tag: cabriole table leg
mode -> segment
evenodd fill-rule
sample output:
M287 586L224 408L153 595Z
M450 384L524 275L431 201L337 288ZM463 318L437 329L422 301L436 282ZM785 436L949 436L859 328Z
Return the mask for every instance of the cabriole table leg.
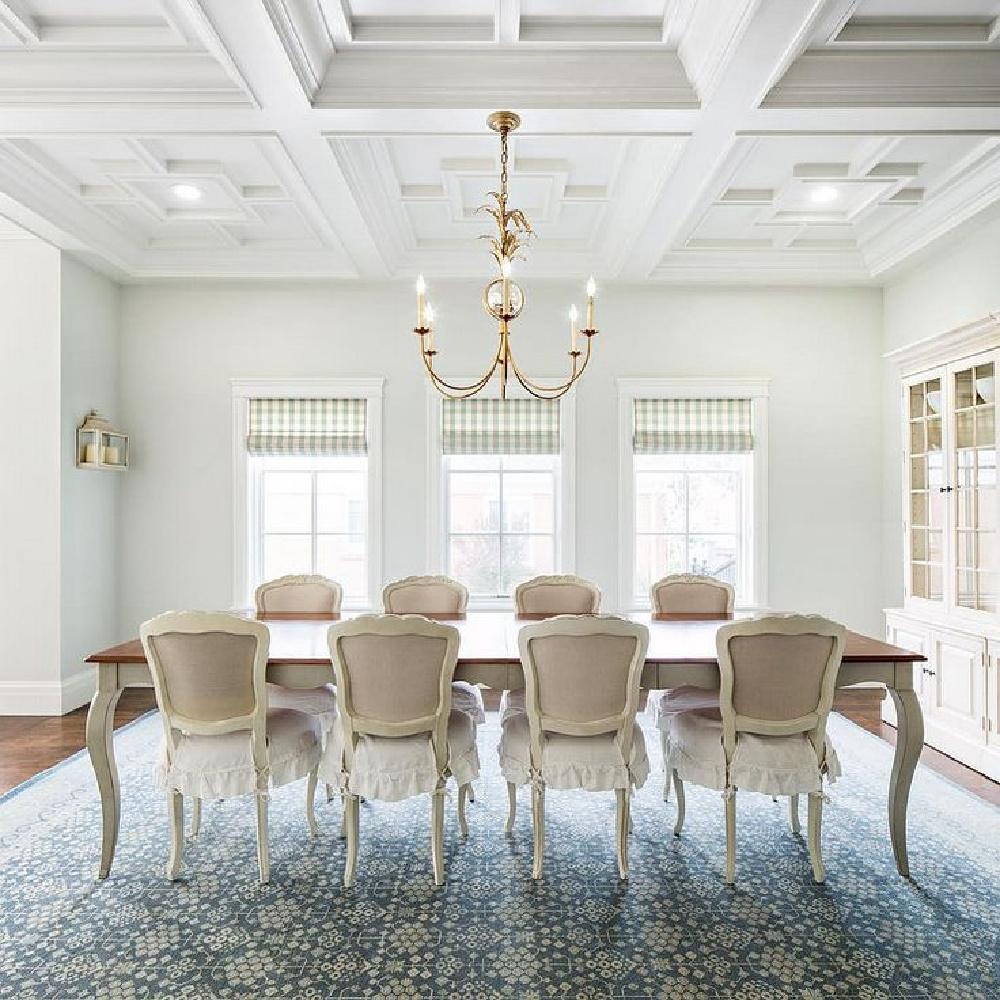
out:
M120 790L113 743L113 729L114 711L122 692L117 680L117 664L99 664L98 669L98 686L89 710L86 730L87 746L100 794L102 819L101 857L98 878L103 879L108 878L116 847L120 821Z
M890 688L897 715L897 737L889 790L889 820L890 836L898 871L906 878L910 877L907 844L907 812L910 787L923 745L924 728L921 708L916 693L911 689L898 690Z

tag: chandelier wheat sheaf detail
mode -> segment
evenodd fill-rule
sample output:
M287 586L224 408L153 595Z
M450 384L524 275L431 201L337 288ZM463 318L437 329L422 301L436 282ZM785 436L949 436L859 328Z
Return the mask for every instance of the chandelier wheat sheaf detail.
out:
M583 374L590 360L593 339L597 332L594 319L595 282L592 276L587 282L586 328L578 329L578 313L575 305L570 308L570 336L569 343L570 373L565 381L556 385L542 385L528 378L519 368L511 349L510 324L521 315L525 304L525 293L511 278L512 261L525 260L524 249L535 233L522 210L508 207L508 135L520 126L520 117L512 111L498 111L488 116L487 125L500 136L501 149L499 190L488 192L494 202L481 205L477 211L490 214L496 223L499 235L482 235L489 241L492 255L499 270L499 276L488 283L483 291L483 305L487 314L498 322L498 346L489 368L477 381L464 385L452 384L435 371L434 310L426 298L426 285L422 276L417 279L417 325L413 331L419 336L422 361L432 382L442 395L455 399L469 398L484 390L495 375L499 376L500 399L506 399L508 382L512 376L529 394L542 399L555 399L565 394ZM585 349L580 349L580 336Z

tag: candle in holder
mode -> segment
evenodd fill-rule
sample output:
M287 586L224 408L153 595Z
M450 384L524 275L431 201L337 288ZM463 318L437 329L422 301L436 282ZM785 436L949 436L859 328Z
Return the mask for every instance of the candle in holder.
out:
M108 445L103 448L103 463L106 465L119 465L119 451L118 447Z
M575 304L569 309L570 327L570 351L574 353L577 349L577 325L578 313Z
M421 274L417 280L416 286L417 296L417 327L421 329L425 328L425 294L426 288L424 279Z
M511 295L510 281L511 265L509 258L504 258L501 269L503 281L502 290L503 288L503 311L504 315L510 315Z
M426 322L428 330L426 344L426 351L431 353L434 349L434 326L435 314L432 305L427 304L425 311Z
M595 329L594 320L594 299L596 288L594 278L591 276L588 281L587 286L587 294L588 298L587 307L587 320L586 327L589 331Z
M87 464L97 464L97 444L86 444L84 450L84 462Z

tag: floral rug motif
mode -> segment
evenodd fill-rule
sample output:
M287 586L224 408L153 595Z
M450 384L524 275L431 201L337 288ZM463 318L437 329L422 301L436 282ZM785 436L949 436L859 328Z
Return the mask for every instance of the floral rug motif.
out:
M0 799L0 998L67 1000L204 1000L273 997L301 1000L569 998L616 1000L987 1000L1000 997L1000 811L920 767L910 804L911 883L894 870L885 807L892 748L838 717L830 725L846 774L832 789L823 824L827 884L814 885L804 839L790 833L787 802L741 793L737 806L737 885L725 887L723 805L718 793L689 787L685 834L672 837L674 805L663 802L657 738L647 730L655 771L635 799L630 881L619 883L614 854L614 796L554 791L547 796L545 878L531 881L530 796L522 789L513 839L502 836L507 797L494 753L500 729L494 713L478 735L484 771L469 811L470 837L459 840L453 797L446 806L446 886L432 887L428 799L362 805L362 847L355 888L344 891L339 802L319 805L320 837L309 839L304 814L304 782L276 791L271 808L272 882L264 888L257 883L252 800L206 804L200 837L188 842L181 882L166 882L167 816L149 776L161 732L155 714L142 718L115 738L123 790L122 830L112 876L98 883L99 803L89 761L83 753Z

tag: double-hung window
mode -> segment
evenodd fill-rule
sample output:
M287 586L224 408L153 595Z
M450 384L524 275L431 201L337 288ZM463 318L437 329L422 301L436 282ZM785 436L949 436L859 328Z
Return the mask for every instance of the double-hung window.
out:
M380 384L377 392L347 396L322 395L296 396L294 383L286 387L287 395L246 395L264 389L245 383L234 384L235 421L240 427L241 472L237 477L244 485L243 496L236 496L243 550L237 559L237 603L251 603L253 591L261 582L290 574L321 574L341 583L346 605L368 606L379 583L378 556L378 527L377 450ZM342 391L372 389L359 381L359 385L346 385Z
M620 380L624 467L622 471L622 591L629 607L646 606L651 583L668 574L691 573L715 577L732 585L742 606L765 602L766 426L766 383L742 382L736 385L681 380L657 382Z
M474 601L504 603L509 601L517 584L535 575L566 571L571 559L566 471L572 460L565 430L565 403L556 400L479 398L467 400L439 400L434 408L440 436L440 531L433 543L438 547L436 560L446 574L466 584Z

